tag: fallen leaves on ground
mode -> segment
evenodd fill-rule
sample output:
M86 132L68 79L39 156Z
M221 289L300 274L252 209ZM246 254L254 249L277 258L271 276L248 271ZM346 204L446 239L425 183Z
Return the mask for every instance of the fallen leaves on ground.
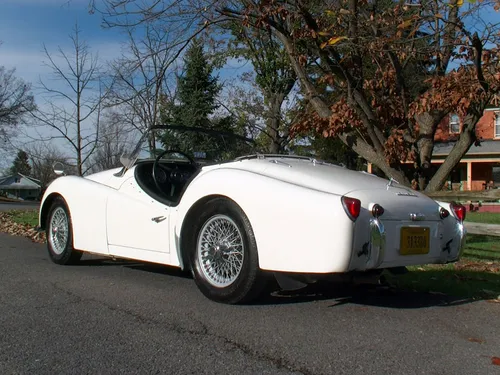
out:
M21 236L26 237L37 243L45 243L46 241L45 233L36 231L35 228L27 224L20 224L13 221L9 212L0 212L0 231L12 235Z
M500 366L500 358L498 357L492 357L492 364L495 365Z
M461 271L468 271L481 272L496 273L500 272L500 263L498 262L471 261L464 260L462 259L454 265L455 269Z

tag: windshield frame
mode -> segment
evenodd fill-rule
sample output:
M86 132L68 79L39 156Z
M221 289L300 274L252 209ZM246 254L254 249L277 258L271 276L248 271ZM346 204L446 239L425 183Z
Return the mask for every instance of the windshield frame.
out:
M150 127L145 131L143 132L135 146L130 153L124 152L120 158L123 168L123 169L115 175L119 176L123 176L125 172L134 166L139 158L140 153L152 132L160 130L174 130L182 132L187 132L202 133L214 136L223 137L227 137L235 139L257 146L256 140L228 131L224 131L206 128L178 125L167 125L155 125ZM260 154L258 151L256 154ZM165 149L172 150L167 148Z

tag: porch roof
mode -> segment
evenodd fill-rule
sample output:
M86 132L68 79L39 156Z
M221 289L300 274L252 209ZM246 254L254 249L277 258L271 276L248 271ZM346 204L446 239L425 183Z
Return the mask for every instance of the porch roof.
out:
M488 140L484 141L481 141L479 145L477 146L473 144L465 155L469 156L493 155L497 155L500 159L500 140ZM456 142L443 142L441 143L435 143L433 150L433 156L446 156L450 153Z

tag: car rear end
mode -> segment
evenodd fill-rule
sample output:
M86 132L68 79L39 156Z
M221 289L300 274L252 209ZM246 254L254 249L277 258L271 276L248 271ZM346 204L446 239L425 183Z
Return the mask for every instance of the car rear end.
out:
M437 202L418 192L389 185L384 189L375 189L357 190L349 192L344 199L359 200L360 206L359 216L355 218L353 249L349 270L363 270L428 264L433 263L446 263L453 262L458 260L465 244L465 230L463 224L465 217L465 208L461 205Z

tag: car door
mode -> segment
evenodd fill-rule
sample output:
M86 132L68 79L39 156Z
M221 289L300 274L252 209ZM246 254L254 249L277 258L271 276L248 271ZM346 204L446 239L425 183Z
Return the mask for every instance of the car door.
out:
M122 184L116 192L111 193L108 198L106 210L107 234L109 253L113 255L153 261L166 262L170 251L169 246L170 232L169 228L170 216L170 207L156 201L146 194L138 185L134 178L130 177Z

